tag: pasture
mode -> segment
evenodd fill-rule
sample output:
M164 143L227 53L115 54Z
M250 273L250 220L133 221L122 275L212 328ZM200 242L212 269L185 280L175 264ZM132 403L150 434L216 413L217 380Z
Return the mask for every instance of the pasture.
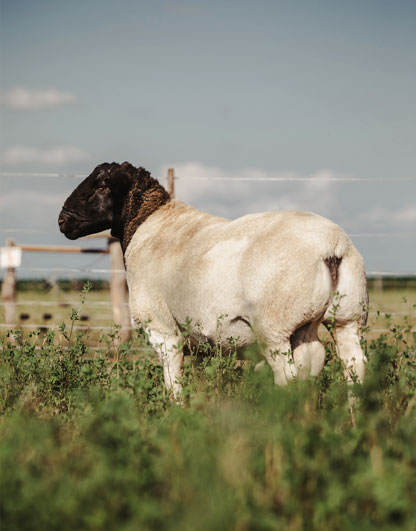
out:
M316 379L276 388L269 367L254 372L255 351L246 351L244 364L214 348L202 358L188 356L185 363L183 408L171 402L164 387L161 369L141 332L136 332L128 345L114 345L114 331L102 329L111 325L111 317L108 292L93 289L89 292L49 290L49 299L69 306L25 305L24 301L44 300L45 294L38 291L20 291L18 312L30 315L23 323L47 323L42 331L25 326L20 333L8 335L2 330L0 372L0 520L5 530L56 529L197 530L416 529L416 378L415 289L371 291L370 325L363 342L369 360L364 385L355 387L354 422L351 416L342 370L329 337L324 336L327 360L323 371ZM89 332L76 328L87 323ZM46 320L44 313L54 313Z
M34 331L40 327L52 329L58 332L58 324L63 321L67 321L72 309L80 307L80 293L85 280L55 282L54 286L42 281L33 281L21 282L18 288L17 304L17 317L19 325L24 332ZM369 293L370 301L368 325L368 333L371 338L376 338L379 334L388 330L390 325L393 321L402 320L406 317L412 326L416 328L416 313L414 309L416 302L416 281L412 279L384 279L385 289L376 289L373 281L369 281ZM86 340L91 347L99 347L99 340L102 335L108 335L114 332L111 298L107 281L94 281L80 311L80 319L75 325L77 330L88 331ZM329 335L324 327L320 327L320 335L325 339L329 339Z

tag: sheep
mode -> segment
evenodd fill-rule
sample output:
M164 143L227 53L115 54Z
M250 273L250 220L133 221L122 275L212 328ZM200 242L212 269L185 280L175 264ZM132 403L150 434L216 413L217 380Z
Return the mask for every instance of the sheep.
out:
M151 343L162 363L166 387L178 398L181 392L180 376L182 372L181 323L191 322L191 337L195 342L203 338L227 348L231 336L239 349L257 341L273 372L275 384L283 385L297 377L317 376L324 366L325 350L318 337L318 325L332 323L337 352L343 364L345 377L349 383L363 380L366 359L360 344L360 329L366 323L368 298L365 270L362 258L345 232L333 222L316 214L303 211L270 212L245 216L232 221L202 212L169 196L166 190L145 170L126 163L102 163L75 189L65 202L58 220L61 232L70 240L108 229L120 240L124 255L129 291L129 305L134 326L145 326Z

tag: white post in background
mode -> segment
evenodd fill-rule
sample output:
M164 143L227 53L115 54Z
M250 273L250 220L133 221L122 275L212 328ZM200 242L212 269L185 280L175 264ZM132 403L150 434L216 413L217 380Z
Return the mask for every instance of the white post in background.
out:
M15 241L9 238L6 242L6 248L4 254L2 252L2 266L7 268L2 284L1 291L1 295L3 302L5 324L10 325L16 325L16 270L14 265L12 265L13 261L13 254L7 252L7 248L11 248L15 247ZM11 256L8 258L8 254Z
M128 292L123 255L119 240L111 237L108 241L110 254L111 266L110 291L113 308L113 319L115 324L120 326L119 337L119 342L123 343L131 337L131 323L128 305Z
M383 278L381 274L379 274L375 277L374 284L374 290L377 292L382 292L383 290Z

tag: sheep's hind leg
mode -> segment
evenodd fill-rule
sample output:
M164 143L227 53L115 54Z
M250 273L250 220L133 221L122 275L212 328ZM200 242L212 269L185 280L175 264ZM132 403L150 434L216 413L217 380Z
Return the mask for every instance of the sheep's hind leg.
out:
M366 358L360 344L359 329L358 322L354 321L344 323L336 322L334 338L338 355L342 361L344 368L344 375L347 382L350 385L355 382L362 383L364 377ZM348 392L348 400L350 408L351 419L352 425L355 425L355 416L354 409L355 397L351 391Z
M182 391L182 387L179 381L182 375L183 353L180 345L181 339L177 336L166 336L150 330L149 335L149 341L157 353L162 364L163 368L165 385L167 389L172 391L174 399L178 400Z
M274 374L274 380L276 385L286 385L290 381L297 377L298 372L293 360L290 342L289 340L285 340L285 341L269 343L264 350L264 355Z
M344 365L344 374L347 381L350 384L356 381L361 383L363 381L365 368L366 358L361 347L359 333L359 326L357 321L352 321L347 323L342 323L336 322L335 327L335 340L337 352Z
M325 350L318 337L318 329L321 321L316 321L304 325L295 331L291 337L291 344L293 351L293 356L295 364L298 370L299 379L306 379L309 375L316 376L320 373L324 365L325 359Z

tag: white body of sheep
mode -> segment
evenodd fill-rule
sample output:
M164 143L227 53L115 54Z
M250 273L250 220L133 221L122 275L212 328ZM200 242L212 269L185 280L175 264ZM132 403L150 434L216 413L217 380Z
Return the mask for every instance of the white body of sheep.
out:
M294 378L318 374L324 365L325 351L318 337L318 326L332 320L337 351L343 363L348 382L363 379L365 358L360 345L359 331L366 318L367 291L364 265L361 257L344 231L334 223L315 214L295 211L250 215L231 221L206 214L173 199L155 211L136 230L125 252L125 260L130 296L130 310L135 326L146 325L150 341L162 360L166 385L177 396L181 390L180 380L183 358L180 325L190 319L196 335L227 346L231 336L239 348L257 341L264 348L264 356L271 367L277 384L284 384Z

